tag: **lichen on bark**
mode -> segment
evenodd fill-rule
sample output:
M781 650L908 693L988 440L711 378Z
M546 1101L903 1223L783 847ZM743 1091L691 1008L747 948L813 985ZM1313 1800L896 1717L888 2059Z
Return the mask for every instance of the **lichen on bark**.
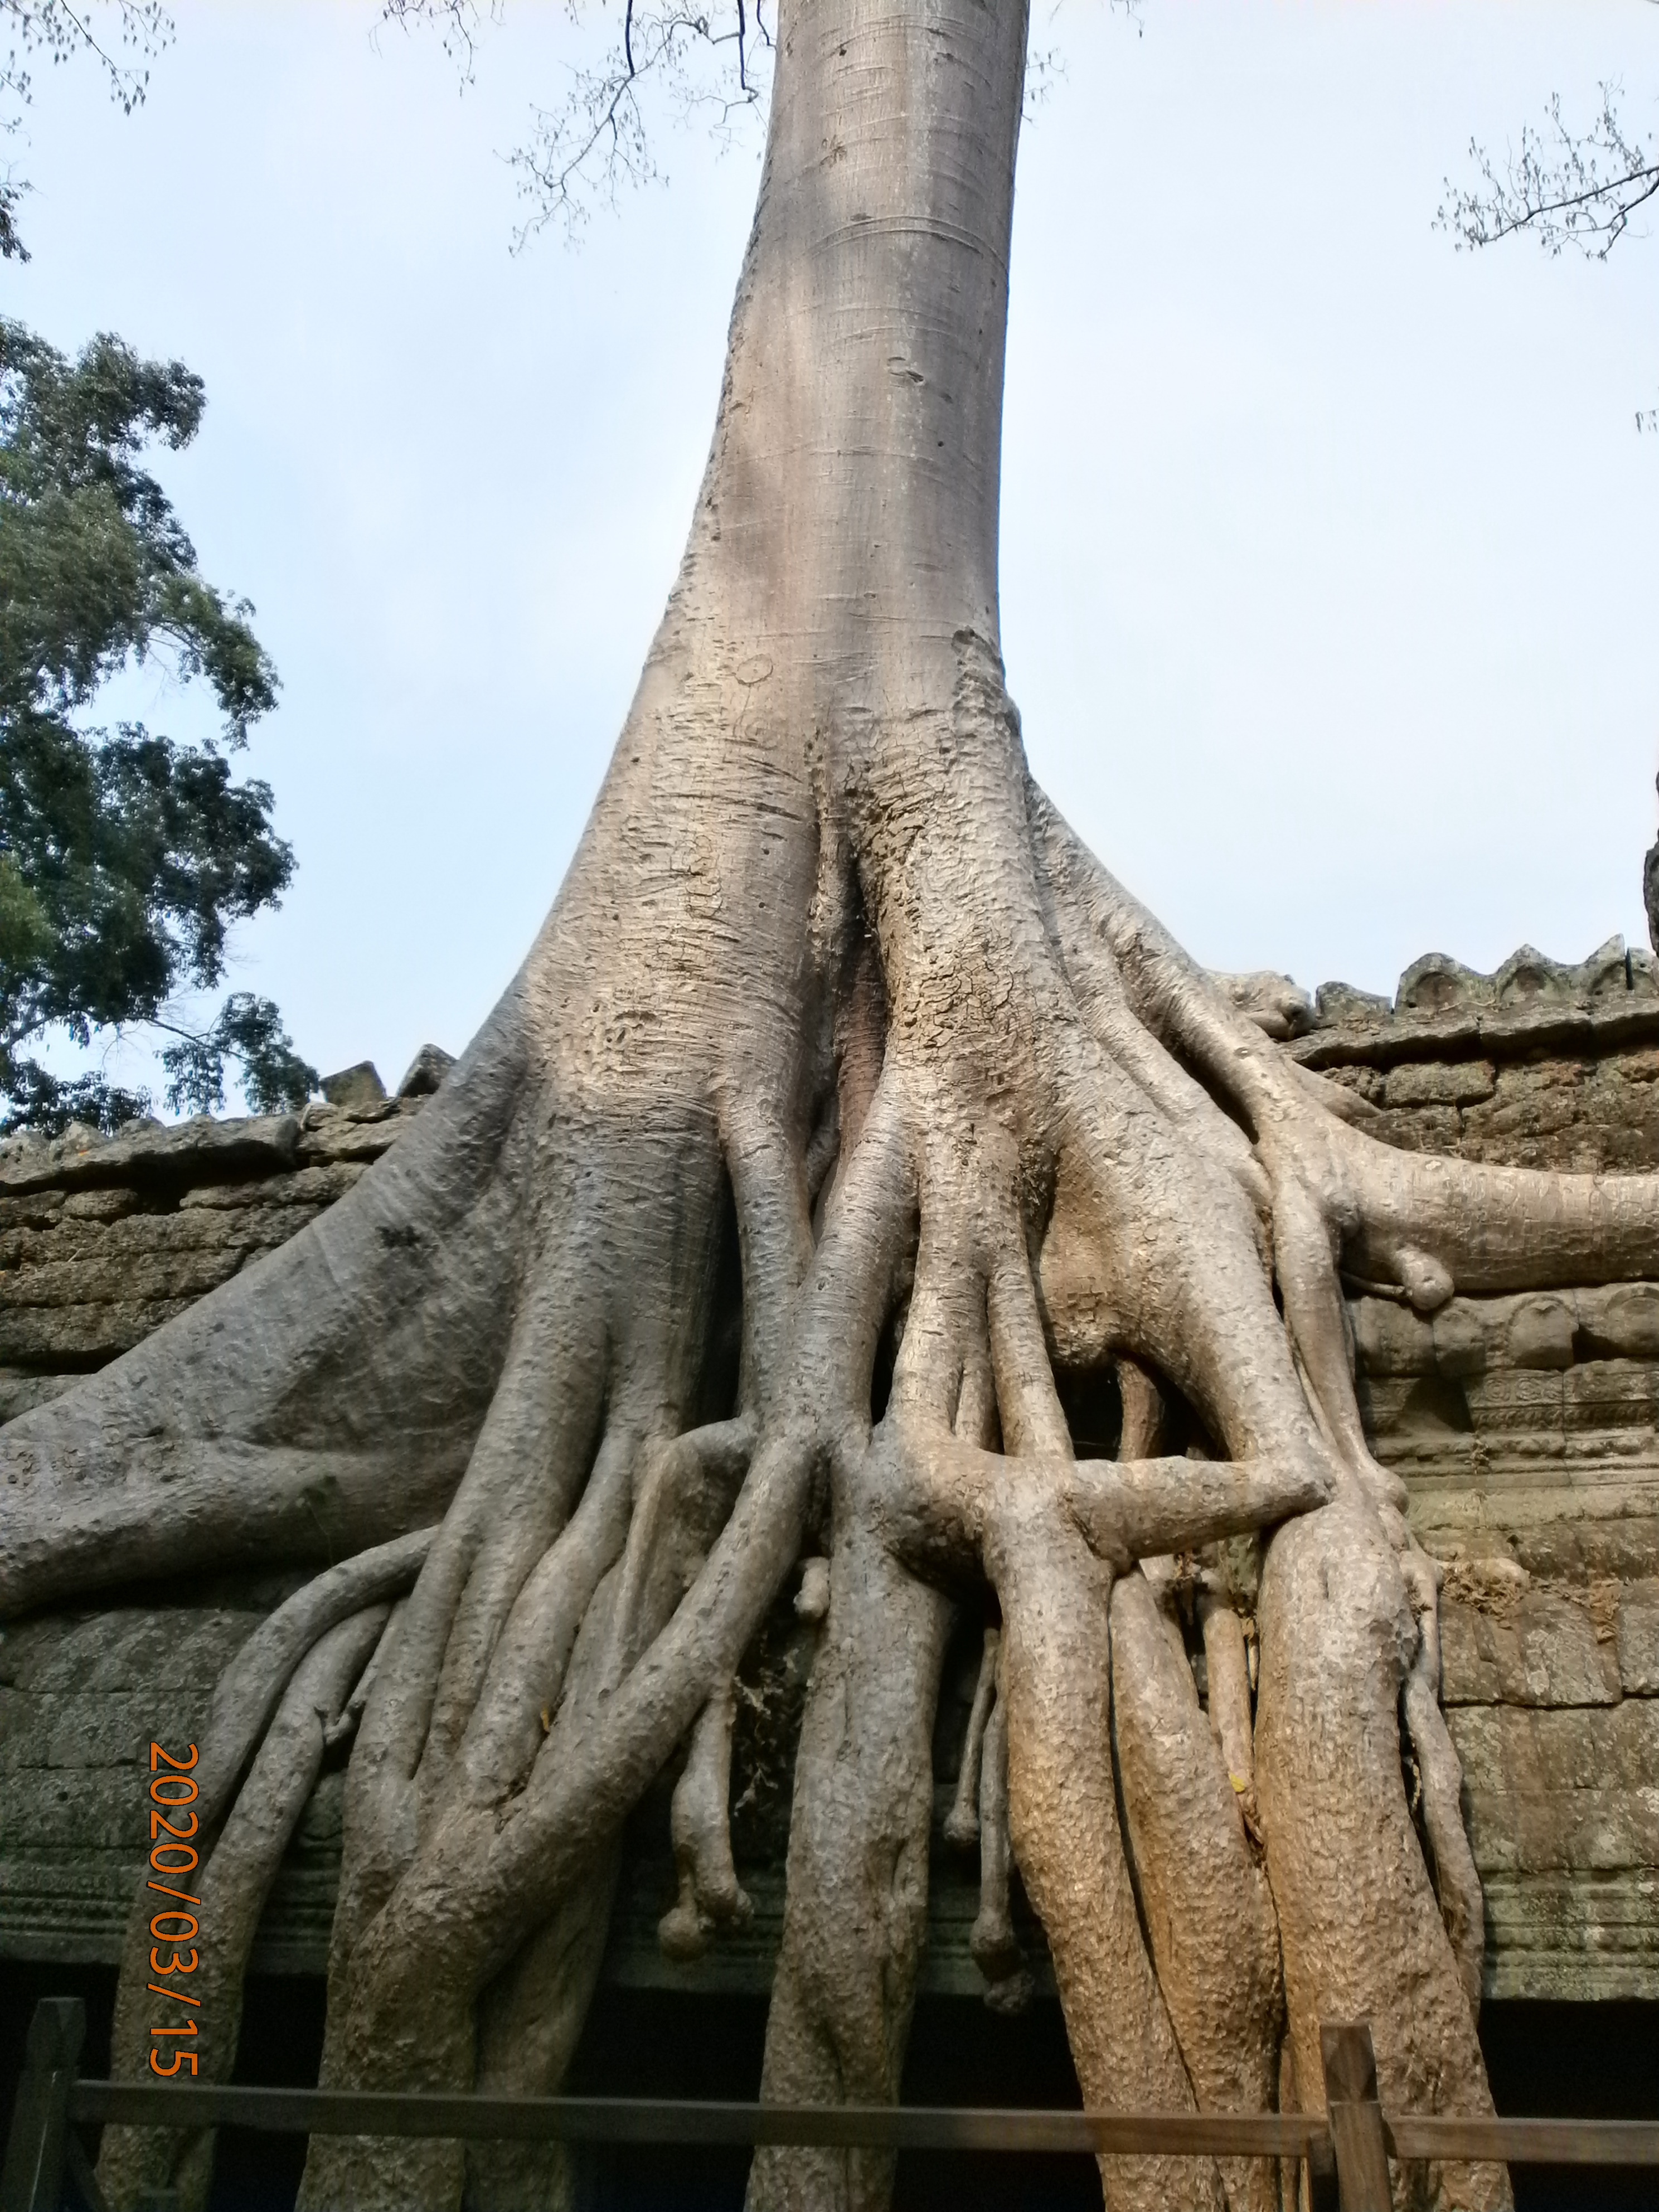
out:
M975 1718L977 1796L956 1824L985 1861L980 1950L994 1982L1017 1981L1005 1911L1011 1859L1045 1929L1085 2100L1172 2111L1318 2102L1320 2019L1370 2018L1385 2099L1424 2111L1489 2110L1478 2040L1480 1907L1438 1702L1435 1576L1359 1426L1341 1287L1345 1272L1425 1312L1463 1290L1613 1280L1659 1271L1659 1178L1559 1176L1399 1153L1365 1133L1360 1101L1301 1072L1087 853L1031 782L999 653L996 562L1003 335L1026 11L964 0L798 0L782 9L768 149L710 457L682 568L574 866L524 968L416 1126L328 1214L86 1385L7 1427L0 1607L14 1612L135 1577L280 1556L320 1570L228 1676L204 1758L205 1879L226 1895L218 1980L233 1984L308 1759L352 1736L323 2073L332 2085L551 2092L568 2067L599 1970L621 1828L641 1794L683 1755L673 1828L682 1888L666 1940L694 1947L744 1913L726 1831L733 1676L796 1565L818 1639L795 1767L784 1931L766 2045L765 2095L830 2102L897 2094L925 1924L934 1712L946 1636L963 1607L997 1624ZM330 2211L562 2203L566 2173L555 2151L319 2138L301 2202ZM1281 2176L1262 2161L1103 2160L1113 2207L1274 2205ZM881 2206L891 2162L875 2154L766 2150L752 2167L753 2208ZM170 2172L201 2202L201 2147L118 2138L105 2182L120 2203ZM1115 1370L1125 1416L1116 1458L1079 1456L1064 1408ZM1491 2166L1400 2174L1401 2201L1500 2206L1507 2177ZM1170 1590L1184 1577L1212 1659L1207 1718L1170 1629ZM142 2063L142 2022L125 2008L117 2068ZM1245 1532L1262 1539L1247 1590L1230 1565ZM1421 1841L1401 1768L1408 1750L1425 1794Z

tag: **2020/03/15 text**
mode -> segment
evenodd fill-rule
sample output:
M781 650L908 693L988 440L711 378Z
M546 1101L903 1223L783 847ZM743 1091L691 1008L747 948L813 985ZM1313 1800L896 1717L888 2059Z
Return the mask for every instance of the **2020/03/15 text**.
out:
M197 2075L199 1999L191 1995L181 1981L199 1969L199 1920L184 1906L200 1907L199 1896L177 1885L193 1875L199 1861L194 1841L199 1823L193 1808L199 1791L191 1772L198 1756L198 1746L190 1744L187 1758L174 1758L153 1740L149 1746L150 1890L177 1901L176 1906L161 1907L150 1919L149 1991L191 2009L151 2028L150 2071L164 2078L176 2077L186 2063L191 2075ZM161 2063L164 2052L172 2063Z

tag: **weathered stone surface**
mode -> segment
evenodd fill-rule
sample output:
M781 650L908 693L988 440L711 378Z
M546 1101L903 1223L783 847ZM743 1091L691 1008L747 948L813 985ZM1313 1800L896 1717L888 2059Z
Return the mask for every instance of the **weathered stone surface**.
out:
M348 1159L296 1168L293 1172L263 1182L255 1193L246 1182L207 1185L185 1190L179 1202L181 1212L201 1208L234 1212L258 1204L261 1208L289 1207L322 1208L346 1192L360 1178L365 1162Z
M1382 1098L1371 1101L1390 1108L1431 1105L1462 1106L1492 1097L1496 1086L1492 1064L1482 1059L1445 1063L1404 1062L1394 1067L1385 1076Z
M398 1088L397 1097L400 1099L425 1097L436 1091L449 1070L455 1064L454 1056L433 1043L426 1043L416 1054Z
M373 1062L365 1060L322 1079L320 1086L325 1101L332 1106L351 1109L378 1104L387 1097L384 1085Z
M424 1100L416 1097L344 1108L312 1105L306 1111L297 1148L297 1164L307 1165L348 1162L368 1164L387 1150L408 1117L418 1112Z
M271 1173L293 1164L301 1126L295 1115L219 1121L203 1115L169 1127L151 1121L132 1126L108 1140L74 1123L63 1137L49 1144L25 1136L0 1144L0 1194L46 1189L72 1190L89 1185L129 1185L136 1188L202 1179L210 1163L221 1174L233 1169L250 1173Z
M1372 1030L1391 1019L1393 1010L1392 1001L1385 995L1366 993L1340 981L1328 981L1319 985L1315 995L1314 1026L1318 1029Z
M1617 1650L1601 1639L1589 1609L1577 1594L1529 1588L1502 1612L1446 1600L1442 1607L1443 1695L1446 1706L1582 1707L1614 1705L1622 1695Z
M1484 1060L1492 1064L1494 1092L1454 1105L1458 1115L1486 1115L1486 1133L1500 1141L1551 1133L1533 1091L1553 1082L1580 1082L1587 1071L1605 1079L1601 1110L1589 1115L1596 1136L1616 1144L1620 1129L1616 1104L1630 1105L1615 1062L1623 1055L1639 1062L1659 1043L1659 988L1654 956L1614 938L1577 966L1559 963L1524 946L1493 975L1483 975L1438 954L1415 963L1402 975L1394 1003L1333 983L1320 987L1311 1030L1290 1047L1302 1064L1332 1073L1379 1105L1385 1096L1360 1075L1413 1066L1417 1076L1402 1076L1393 1097L1397 1142L1417 1148L1464 1149L1462 1125L1405 1116L1447 1104L1441 1092L1456 1083L1449 1070ZM1553 1134L1588 1118L1574 1113L1556 1120ZM1650 1164L1656 1130L1644 1127L1647 1157L1630 1164ZM1558 1152L1538 1163L1577 1166L1580 1161ZM1506 1083L1504 1069L1513 1062L1531 1071Z
M55 1146L23 1141L0 1147L0 1418L9 1419L59 1393L76 1376L118 1356L258 1256L280 1244L347 1189L388 1146L422 1102L377 1099L359 1107L312 1106L303 1115L216 1123L204 1116L171 1128L144 1123L108 1141L74 1132Z
M1486 1867L1481 1869L1486 1924L1486 1991L1491 1997L1565 2000L1651 1998L1655 1994L1654 1957L1659 1951L1659 1886L1650 1868L1518 1873Z
M1659 1865L1659 1699L1632 1697L1604 1710L1468 1706L1453 1709L1447 1717L1461 1759L1477 1860L1497 1866ZM1505 1808L1526 1806L1525 1820Z
M9 1420L64 1393L77 1378L75 1373L36 1374L9 1369L0 1369L0 1423Z
M218 1674L267 1610L273 1594L252 1589L252 1604L120 1607L58 1615L15 1626L0 1634L0 1950L45 1958L107 1960L117 1956L126 1908L147 1847L148 1745L154 1737L178 1753L199 1738Z
M1648 1579L1626 1584L1621 1594L1618 1637L1619 1668L1622 1686L1626 1693L1659 1697L1659 1579Z

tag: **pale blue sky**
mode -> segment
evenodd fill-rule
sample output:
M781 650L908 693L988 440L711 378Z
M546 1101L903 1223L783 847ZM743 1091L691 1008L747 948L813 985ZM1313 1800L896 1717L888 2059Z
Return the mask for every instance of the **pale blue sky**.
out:
M1004 647L1036 771L1095 848L1205 961L1389 988L1407 961L1432 947L1490 968L1524 939L1575 959L1616 929L1638 940L1659 744L1659 437L1636 434L1635 410L1659 402L1659 240L1632 234L1604 267L1547 260L1529 244L1459 257L1431 221L1472 133L1500 144L1555 91L1587 122L1602 77L1622 76L1632 125L1659 124L1659 9L1642 0L1402 0L1342 6L1277 0L1145 0L1139 27L1096 0L1067 0L1054 26L1069 68L1025 136L1018 197L1004 480ZM672 187L632 197L573 254L550 238L513 259L514 180L499 156L524 136L532 98L557 99L569 33L553 0L510 0L465 97L436 44L374 30L374 0L182 2L146 107L124 119L85 70L45 72L23 151L32 264L0 270L0 303L68 349L104 326L204 376L210 405L198 445L161 469L212 578L250 595L285 688L250 757L274 785L301 872L282 911L241 933L236 982L277 998L301 1048L325 1069L369 1055L392 1083L425 1038L459 1050L514 969L568 862L678 560L713 416L730 294L751 208L758 137L722 155L693 132L662 142ZM120 703L180 735L201 726L189 701L142 675Z

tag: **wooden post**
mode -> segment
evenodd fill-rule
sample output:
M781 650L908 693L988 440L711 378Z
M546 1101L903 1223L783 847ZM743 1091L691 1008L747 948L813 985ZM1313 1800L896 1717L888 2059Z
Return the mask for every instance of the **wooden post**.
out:
M1337 2172L1340 2212L1392 2212L1391 2193L1373 2046L1369 2025L1363 2024L1322 2023L1321 2041L1326 2099Z
M85 2007L79 1998L43 1998L38 2002L27 2036L25 2068L20 2080L0 2181L0 2212L60 2212L66 2160L68 2100L85 2036Z

